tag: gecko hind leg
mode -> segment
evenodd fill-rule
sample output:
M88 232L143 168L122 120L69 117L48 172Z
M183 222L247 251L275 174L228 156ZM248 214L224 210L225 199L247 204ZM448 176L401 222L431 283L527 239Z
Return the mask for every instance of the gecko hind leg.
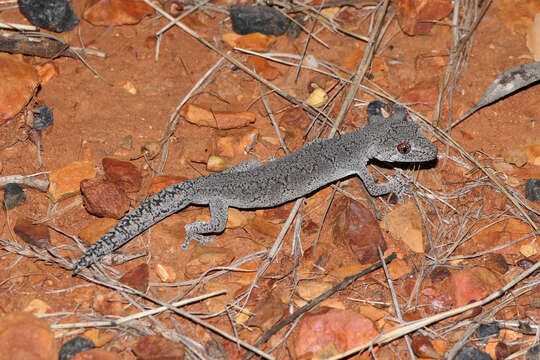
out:
M186 237L182 247L183 251L187 249L191 240L195 240L204 245L215 240L213 237L203 235L203 234L224 232L228 218L228 206L223 200L212 200L209 204L211 219L209 222L196 221L196 222L185 225Z

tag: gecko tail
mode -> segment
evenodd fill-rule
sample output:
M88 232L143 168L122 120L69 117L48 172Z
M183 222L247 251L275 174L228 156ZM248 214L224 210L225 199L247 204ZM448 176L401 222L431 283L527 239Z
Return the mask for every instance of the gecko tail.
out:
M175 184L148 198L130 213L124 217L108 232L104 235L86 251L73 267L72 274L76 275L89 266L95 263L101 258L119 248L150 227L156 223L176 212L180 211L191 203L190 197L179 184Z

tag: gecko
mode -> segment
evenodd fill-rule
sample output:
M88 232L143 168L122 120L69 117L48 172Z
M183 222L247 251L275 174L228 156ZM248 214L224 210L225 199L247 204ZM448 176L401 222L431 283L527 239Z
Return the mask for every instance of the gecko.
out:
M146 199L130 213L123 217L115 226L88 249L76 263L72 271L74 276L101 258L119 248L156 223L190 205L209 205L211 219L207 222L197 221L185 226L186 237L181 249L187 249L191 240L195 240L204 245L214 240L208 235L224 232L228 218L228 208L249 209L271 208L310 194L324 186L355 174L363 181L369 195L378 196L393 192L401 201L406 183L399 177L390 177L388 182L376 183L367 167L368 161L374 159L385 162L425 162L437 159L437 147L423 134L419 125L409 120L404 108L399 105L392 106L380 101L374 101L367 105L368 124L354 131L330 138L313 140L302 148L285 156L262 163L254 159L247 160L222 172L199 177L174 184Z

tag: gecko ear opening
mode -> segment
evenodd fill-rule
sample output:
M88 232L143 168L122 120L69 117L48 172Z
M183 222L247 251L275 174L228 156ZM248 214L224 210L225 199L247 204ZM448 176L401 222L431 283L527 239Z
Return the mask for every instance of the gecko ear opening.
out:
M368 125L375 125L382 123L386 121L388 117L388 104L384 102L380 101L373 101L368 104L367 109L368 121Z

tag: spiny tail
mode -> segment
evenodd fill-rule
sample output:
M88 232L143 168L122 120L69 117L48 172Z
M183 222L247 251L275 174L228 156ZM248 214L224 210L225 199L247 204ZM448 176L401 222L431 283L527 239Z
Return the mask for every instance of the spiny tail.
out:
M180 183L171 186L150 197L142 203L129 214L124 217L107 233L94 244L90 248L76 263L72 271L74 276L87 267L93 264L101 258L119 248L150 227L168 216L186 207L191 201L191 197L185 186Z

